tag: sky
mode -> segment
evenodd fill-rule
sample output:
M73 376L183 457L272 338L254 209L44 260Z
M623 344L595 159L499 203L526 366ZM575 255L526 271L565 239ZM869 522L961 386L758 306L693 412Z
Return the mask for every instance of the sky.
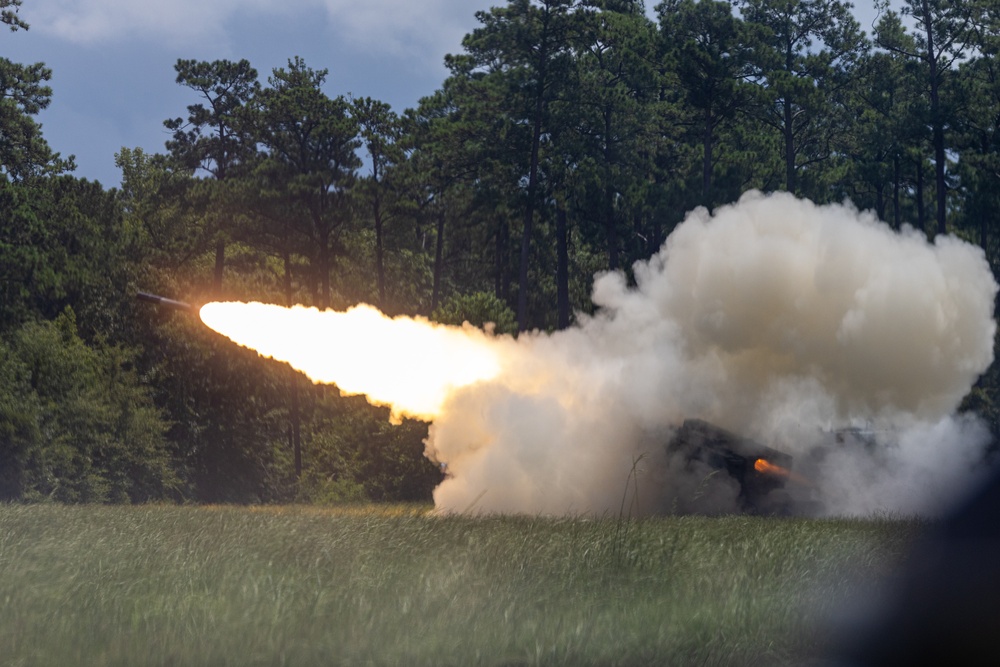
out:
M118 187L121 174L114 164L114 154L124 146L162 153L168 136L163 120L186 116L186 106L200 102L197 93L175 83L174 65L179 58L210 61L248 59L264 80L274 68L286 66L289 59L300 55L312 69L329 69L326 91L330 96L349 95L383 100L400 113L439 88L447 74L442 60L447 53L460 53L462 37L477 27L475 12L502 3L497 0L168 0L25 0L18 15L30 25L29 31L2 32L0 55L21 63L43 62L53 70L51 105L37 117L51 149L76 158L76 176L102 182L105 187ZM658 1L647 0L647 11L651 16Z

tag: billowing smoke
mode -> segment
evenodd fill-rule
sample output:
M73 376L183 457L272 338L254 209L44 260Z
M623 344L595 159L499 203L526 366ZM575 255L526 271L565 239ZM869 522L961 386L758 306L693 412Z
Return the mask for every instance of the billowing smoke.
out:
M435 491L435 503L441 511L618 515L679 510L721 512L737 508L738 483L714 480L718 471L670 459L664 446L684 419L701 419L790 454L806 482L795 485L795 500L825 513L934 513L979 472L988 430L974 417L955 415L958 404L993 360L995 283L981 249L948 236L931 243L912 229L900 233L848 205L818 206L790 195L750 192L732 206L691 212L654 257L635 266L635 286L615 272L597 277L592 295L599 311L566 331L499 340L505 363L498 377L453 391L430 426L426 454L446 466L448 477Z

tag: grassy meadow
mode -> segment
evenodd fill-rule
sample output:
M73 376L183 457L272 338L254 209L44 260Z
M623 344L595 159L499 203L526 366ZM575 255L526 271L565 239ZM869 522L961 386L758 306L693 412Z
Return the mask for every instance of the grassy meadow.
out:
M747 517L666 517L642 520L435 516L427 507L370 505L341 508L257 507L0 505L0 665L763 665L802 664L822 648L825 618L870 579L892 571L923 526L918 521L881 518L818 520Z

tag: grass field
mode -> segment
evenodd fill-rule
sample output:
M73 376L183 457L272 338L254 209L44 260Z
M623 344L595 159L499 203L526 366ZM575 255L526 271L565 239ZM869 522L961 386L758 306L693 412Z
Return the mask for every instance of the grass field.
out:
M919 521L885 519L849 520L671 517L633 521L499 517L439 517L418 506L368 506L351 508L0 505L0 665L690 665L801 664L822 648L825 616L849 597L861 594L858 585L893 569L922 527Z

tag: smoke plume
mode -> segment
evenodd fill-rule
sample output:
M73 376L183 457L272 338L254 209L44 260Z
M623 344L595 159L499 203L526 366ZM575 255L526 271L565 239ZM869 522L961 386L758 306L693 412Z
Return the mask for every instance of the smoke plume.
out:
M847 204L822 206L788 195L751 192L729 207L692 211L653 258L636 264L634 287L618 272L597 276L592 295L598 311L569 330L493 340L503 359L498 375L451 391L432 422L426 444L427 456L445 465L449 476L435 491L435 503L441 511L608 515L685 510L720 512L735 508L736 484L705 484L713 472L670 461L664 445L684 419L700 418L794 456L795 468L811 480L799 489L800 500L827 514L934 513L977 474L989 432L975 417L955 415L960 402L993 359L995 282L981 249L946 235L931 243L911 228L899 232Z

